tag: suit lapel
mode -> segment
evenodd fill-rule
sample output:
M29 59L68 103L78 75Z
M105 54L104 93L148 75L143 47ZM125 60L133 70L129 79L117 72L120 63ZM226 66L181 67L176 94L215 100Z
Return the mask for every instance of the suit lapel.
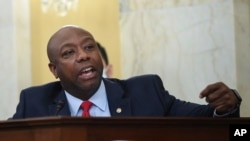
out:
M107 97L109 105L110 112L111 116L131 116L132 112L131 109L130 100L126 95L125 89L121 88L124 86L117 82L115 78L114 81L111 81L107 79L104 79L105 88L106 88ZM57 92L54 93L58 93L54 99L54 100L49 106L49 115L52 116L70 116L70 113L68 104L65 93L64 93L63 89L61 89ZM57 110L57 107L60 102L61 101L65 102L64 103L61 109L62 110Z
M104 79L104 82L106 90L109 106L110 112L112 117L113 116L131 116L131 109L130 100L127 96L126 98L126 93L122 87L122 85L118 85L120 84L114 81L111 81L107 79Z

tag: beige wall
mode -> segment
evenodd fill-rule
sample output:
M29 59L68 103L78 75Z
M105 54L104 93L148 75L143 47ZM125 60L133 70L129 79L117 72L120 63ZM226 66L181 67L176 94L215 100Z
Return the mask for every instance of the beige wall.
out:
M112 63L114 68L114 77L120 77L120 63L119 30L119 25L118 20L119 17L118 0L111 0L107 1L97 0L85 1L79 0L78 7L74 10L70 10L66 16L59 16L52 8L45 13L42 12L40 3L34 0L31 0L30 8L31 28L31 35L32 65L32 82L34 85L44 83L55 80L53 76L50 72L47 65L48 61L46 53L46 45L49 38L56 30L62 26L67 24L71 24L78 25L90 31L94 36L96 40L106 47L109 57L110 63Z

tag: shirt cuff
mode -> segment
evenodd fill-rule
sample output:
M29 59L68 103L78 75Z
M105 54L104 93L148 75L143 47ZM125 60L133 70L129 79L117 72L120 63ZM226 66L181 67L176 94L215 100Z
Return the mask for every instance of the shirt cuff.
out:
M238 109L239 108L235 108L235 109L231 111L224 114L217 114L216 110L214 110L213 118L214 117L226 117L231 114L235 113Z

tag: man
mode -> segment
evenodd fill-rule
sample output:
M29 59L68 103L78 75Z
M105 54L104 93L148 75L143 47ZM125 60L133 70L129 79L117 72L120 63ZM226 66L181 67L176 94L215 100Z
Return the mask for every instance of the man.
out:
M98 47L99 48L102 59L103 65L103 75L101 75L105 78L111 78L112 76L113 71L113 67L112 64L109 63L109 61L107 53L105 48L98 42L96 42Z
M86 110L81 108L82 102L90 101L92 103L88 114L93 117L128 116L168 116L175 117L179 116L200 117L239 117L239 107L241 100L239 96L232 90L227 87L224 83L220 82L209 85L200 93L200 98L205 98L209 105L203 105L182 101L169 94L165 89L160 78L156 75L146 75L133 77L127 80L111 79L102 78L103 68L102 60L95 39L88 31L76 26L64 26L55 33L50 39L47 46L47 52L50 63L49 68L55 77L60 79L60 81L33 87L22 90L16 112L12 119L61 115L74 116L81 116Z

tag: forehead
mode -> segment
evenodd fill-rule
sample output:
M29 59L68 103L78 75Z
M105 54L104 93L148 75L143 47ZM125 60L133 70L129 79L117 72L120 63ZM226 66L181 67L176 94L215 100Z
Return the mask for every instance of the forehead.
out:
M63 46L66 44L68 44L73 42L77 42L92 41L90 40L95 41L93 36L87 31L83 29L76 27L64 27L56 32L51 38L50 43L49 41L48 47L52 49L52 50L61 48Z
M95 40L94 39L93 36L87 31L83 29L75 27L66 27L64 28L63 28L57 32L54 36L54 40L58 40L62 42L63 41L70 39L75 39L77 36L77 38L81 37L85 37L91 39Z

